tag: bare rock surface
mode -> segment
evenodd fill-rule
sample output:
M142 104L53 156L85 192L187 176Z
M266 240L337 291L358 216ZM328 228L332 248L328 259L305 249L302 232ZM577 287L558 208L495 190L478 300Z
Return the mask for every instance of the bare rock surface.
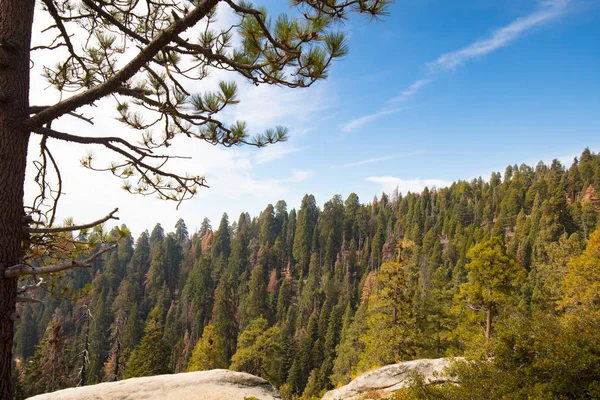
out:
M409 379L412 373L419 373L423 375L426 382L438 382L448 380L443 375L443 371L455 359L447 358L442 358L438 359L423 359L403 362L382 367L369 371L358 377L346 385L328 392L323 396L322 400L350 400L367 399L371 396L380 396L378 398L388 395L408 385Z
M242 400L246 397L254 397L261 400L280 400L281 396L275 388L266 380L250 374L220 369L215 370L136 378L128 379L116 382L110 382L76 388L71 388L32 397L28 400L149 400L153 399L168 400Z

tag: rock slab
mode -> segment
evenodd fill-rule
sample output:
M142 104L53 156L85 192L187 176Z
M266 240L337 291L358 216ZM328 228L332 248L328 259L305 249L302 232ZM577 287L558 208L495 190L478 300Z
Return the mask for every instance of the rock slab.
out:
M368 399L370 395L382 397L407 386L412 373L419 373L423 375L426 382L441 381L448 380L443 375L443 371L455 359L449 358L441 358L439 359L423 359L410 361L389 365L369 371L358 377L346 385L328 392L323 396L322 400L349 400Z
M155 399L166 400L242 400L246 397L254 397L261 400L281 400L281 394L267 381L254 375L222 369L215 370L146 377L128 379L116 382L110 382L76 388L71 388L32 397L28 400L151 400Z

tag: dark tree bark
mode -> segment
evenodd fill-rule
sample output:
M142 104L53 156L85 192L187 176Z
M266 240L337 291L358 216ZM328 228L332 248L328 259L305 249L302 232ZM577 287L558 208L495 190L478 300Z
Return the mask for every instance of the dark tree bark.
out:
M19 263L21 255L21 248L24 184L28 143L30 132L22 128L29 115L29 78L31 33L35 4L35 0L0 0L0 399L12 399L13 393L11 373L13 334L14 319L17 319L15 308L17 293L17 278L4 278L4 269Z
M492 330L493 310L493 306L490 305L486 312L486 327L485 336L488 342L491 338L492 334Z

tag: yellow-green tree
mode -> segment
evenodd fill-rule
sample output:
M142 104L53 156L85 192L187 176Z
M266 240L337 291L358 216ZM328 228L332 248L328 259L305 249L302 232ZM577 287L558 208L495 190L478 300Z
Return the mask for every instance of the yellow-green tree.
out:
M465 266L467 271L467 281L462 285L457 299L470 310L485 313L485 337L488 342L491 338L494 315L498 312L501 307L509 303L525 277L525 270L517 262L514 256L506 253L506 248L501 238L493 237L487 241L475 245L467 254L471 261Z
M569 314L574 315L584 316L588 319L596 321L600 321L600 229L591 234L585 250L580 256L573 259L568 265L568 271L562 283L563 295L562 299L558 302L558 306Z
M208 370L218 368L227 368L227 365L222 364L221 359L219 355L217 343L219 339L215 334L214 325L209 323L204 329L201 337L198 341L194 349L187 368L187 372L191 371Z
M266 319L259 317L251 322L238 339L237 350L232 359L231 369L250 373L261 377L268 380L278 387L282 382L279 373L280 365L282 361L282 351L279 339L281 333L279 327L275 326L270 328Z
M414 357L416 353L416 343L417 335L412 303L412 298L408 293L402 264L398 262L386 262L381 266L376 278L375 284L368 301L367 322L367 332L361 336L361 341L365 346L359 361L359 370L364 370L376 365L383 365Z

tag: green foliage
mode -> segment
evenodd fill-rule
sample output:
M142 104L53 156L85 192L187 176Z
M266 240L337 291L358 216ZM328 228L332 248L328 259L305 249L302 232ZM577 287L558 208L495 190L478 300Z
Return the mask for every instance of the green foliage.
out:
M240 334L237 346L237 350L232 359L230 368L239 371L247 372L264 378L269 381L277 387L282 383L279 375L280 371L279 367L282 362L282 350L280 342L280 329L276 326L269 328L267 320L263 318L257 318L251 322L245 330Z
M66 340L63 327L64 320L59 311L57 311L48 326L40 344L36 346L35 352L25 367L24 376L22 383L22 387L28 397L47 392L58 390L70 386L74 384L73 380L69 373L70 365L66 351Z
M361 355L358 366L360 370L366 370L374 366L389 364L414 357L416 353L416 346L417 334L411 301L408 292L402 264L395 262L387 262L382 265L376 276L374 287L369 298L367 314L367 331L360 339L365 347Z
M416 385L401 394L415 398L559 398L593 398L598 385L600 344L597 288L600 234L593 232L591 221L597 221L596 177L600 175L600 156L587 154L566 170L557 161L548 166L510 166L504 175L495 172L488 183L480 179L416 193L383 195L364 205L353 193L343 203L338 195L326 202L320 211L313 196L305 196L299 214L281 201L255 218L244 212L232 226L225 217L215 233L206 219L197 233L184 235L183 221L169 234L156 225L152 235L143 232L134 245L131 237L121 236L118 248L88 270L75 271L64 278L88 298L93 317L88 384L110 379L120 367L142 362L140 354L152 338L164 352L160 364L172 371L232 368L255 373L278 385L286 398L318 396L324 390L344 383L373 366L417 358L467 355L469 361L455 366L453 376L462 385ZM65 321L66 356L62 358L69 382L75 383L84 341L79 306L67 306L42 293L47 308L22 308L22 320L17 327L16 355L27 367L34 347L59 306ZM156 313L168 326L159 329L162 335L143 333L156 324ZM486 341L487 309L492 310L493 335ZM21 372L22 382L34 383L36 374L33 370Z
M222 358L217 344L220 339L219 337L215 335L214 326L210 324L205 327L201 337L195 346L188 365L187 370L192 371L207 370L219 368L226 368L227 366L222 363Z
M213 310L213 323L215 336L219 338L214 343L218 357L217 364L225 368L230 364L231 357L235 354L238 331L238 325L235 316L236 312L235 291L231 278L222 278L215 292L215 302Z
M501 238L493 237L491 239L475 246L466 254L471 260L465 267L468 272L467 281L462 285L458 298L459 302L476 311L483 311L486 315L486 325L485 336L487 340L491 339L493 318L495 314L501 312L500 308L514 301L513 296L525 279L525 271L516 261L515 257L506 253L505 246Z
M166 374L172 372L169 367L169 348L163 339L164 327L162 320L160 308L155 307L150 314L144 331L144 335L139 346L135 348L125 368L124 375L126 378Z

